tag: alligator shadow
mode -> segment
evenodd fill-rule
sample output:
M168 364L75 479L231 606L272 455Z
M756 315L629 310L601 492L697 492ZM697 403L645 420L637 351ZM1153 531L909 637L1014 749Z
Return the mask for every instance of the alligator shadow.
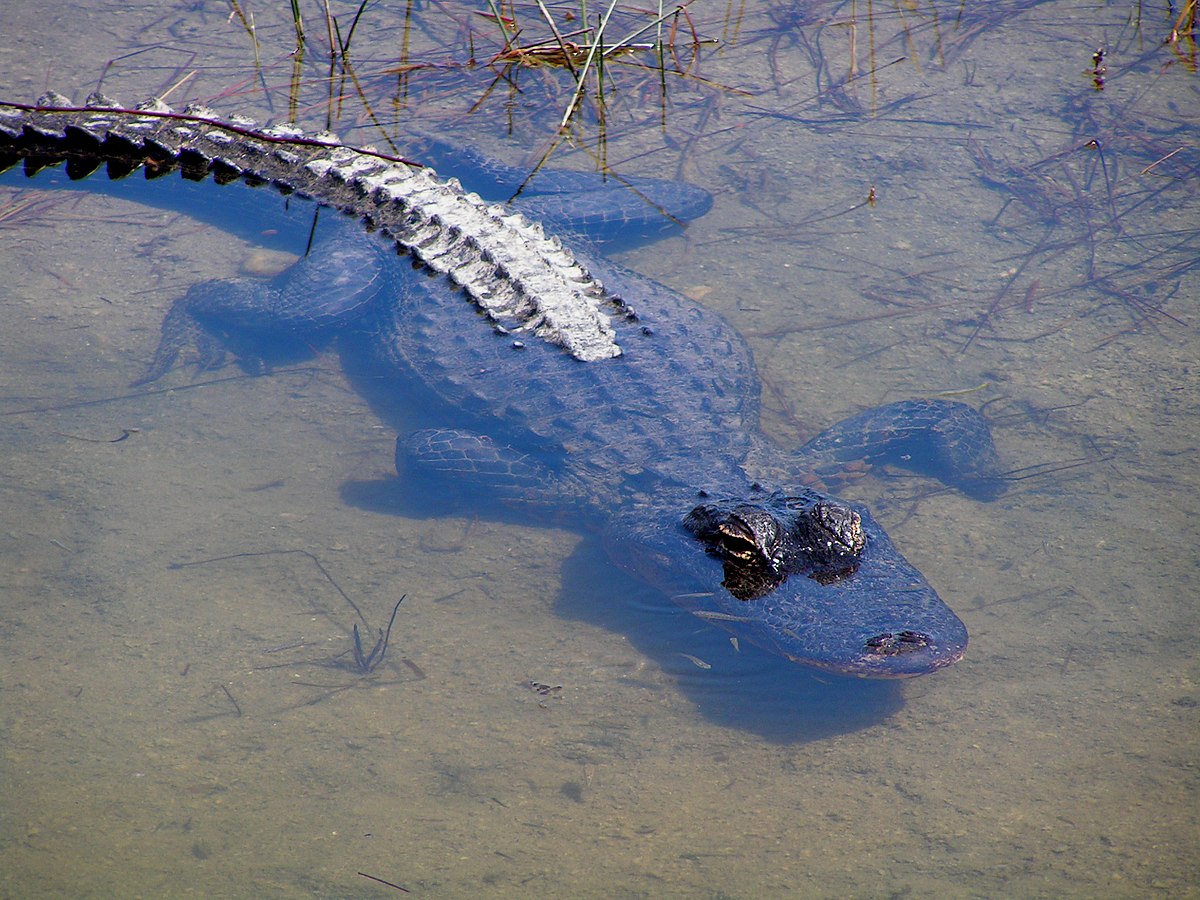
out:
M901 710L904 698L897 682L837 677L803 666L748 644L731 641L729 633L702 621L610 563L599 539L588 536L563 563L563 587L554 607L557 614L596 625L626 636L634 647L662 668L705 718L727 727L753 732L780 744L816 740L873 726Z
M727 727L752 732L774 742L789 743L816 740L873 726L897 713L903 706L902 686L897 682L842 678L802 666L743 643L736 647L726 632L702 622L612 564L596 536L586 536L563 564L563 586L554 603L554 613L626 636L637 650L657 664L706 719ZM398 478L347 482L341 486L341 498L348 505L380 513L432 519L444 513L445 492L427 492ZM501 505L486 505L488 519L529 525L529 517ZM472 512L480 512L476 504L469 505Z

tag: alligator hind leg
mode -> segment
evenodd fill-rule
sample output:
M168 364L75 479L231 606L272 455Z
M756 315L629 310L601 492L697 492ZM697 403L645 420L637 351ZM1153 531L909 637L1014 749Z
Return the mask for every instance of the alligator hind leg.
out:
M189 347L196 347L199 370L217 369L224 361L227 347L233 351L235 342L224 328L218 328L222 310L232 308L244 311L261 303L265 284L241 281L211 281L192 286L184 297L174 303L162 322L160 339L153 358L143 375L130 384L135 387L156 382L172 369L180 354ZM245 355L255 355L246 347L241 347Z
M993 500L1003 492L1006 486L1000 475L997 453L988 424L977 410L961 402L930 399L902 401L871 409L842 421L818 435L795 453L805 465L817 473L860 460L875 464L888 463L936 478L979 500Z
M262 371L267 361L290 360L307 356L321 341L360 316L372 299L389 283L382 257L382 245L358 229L358 225L338 218L325 226L322 239L307 256L279 275L268 280L239 279L198 283L173 305L163 322L160 342L146 373L133 384L140 385L156 381L169 371L182 351L192 344L197 347L201 369L219 367L227 350L234 352L247 370Z

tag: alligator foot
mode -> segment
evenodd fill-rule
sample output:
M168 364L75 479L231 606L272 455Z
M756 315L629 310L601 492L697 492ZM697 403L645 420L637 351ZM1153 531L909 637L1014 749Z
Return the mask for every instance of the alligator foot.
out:
M798 450L795 455L801 463L823 477L851 462L864 461L871 464L888 463L936 478L978 500L995 500L1007 487L1000 472L997 453L987 422L977 410L961 402L932 399L914 399L896 402L868 410L844 420L821 433Z

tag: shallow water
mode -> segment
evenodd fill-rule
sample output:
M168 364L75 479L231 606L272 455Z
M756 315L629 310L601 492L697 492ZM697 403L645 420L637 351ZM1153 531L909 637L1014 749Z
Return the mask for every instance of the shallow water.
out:
M955 391L990 415L1005 464L1038 467L990 505L902 476L858 481L842 492L869 501L895 541L967 623L973 642L962 664L904 685L839 684L730 643L617 574L590 541L565 531L476 517L468 507L437 518L403 506L391 466L393 437L327 354L260 378L176 371L162 392L132 392L170 303L194 281L237 274L255 253L249 244L183 217L88 193L31 198L0 185L0 438L6 463L0 536L0 891L7 895L389 896L361 871L432 896L1197 895L1196 708L1197 433L1197 79L1168 47L1162 7L1061 2L976 4L692 6L695 28L711 38L691 79L671 78L665 122L652 74L616 69L604 148L619 172L688 177L715 192L715 210L680 236L622 255L622 261L720 310L751 340L763 379L764 428L789 445L842 417L883 401ZM255 8L262 76L246 33L222 8L96 6L85 27L75 6L12 4L0 11L0 71L0 98L28 101L48 86L82 99L106 67L105 90L131 103L194 73L170 100L205 98L220 110L325 125L323 27L312 10L309 54L293 80L288 9ZM357 144L432 128L460 131L503 159L537 158L569 93L556 69L521 71L518 92L485 94L493 70L463 67L468 44L446 12L367 10L352 40L359 97L337 107L337 129ZM367 679L341 669L357 616L315 565L309 551L377 627L404 593L388 663ZM1106 47L1104 91L1088 74L1096 47ZM487 24L464 12L483 60ZM404 50L425 68L393 72ZM836 91L854 59L862 77Z

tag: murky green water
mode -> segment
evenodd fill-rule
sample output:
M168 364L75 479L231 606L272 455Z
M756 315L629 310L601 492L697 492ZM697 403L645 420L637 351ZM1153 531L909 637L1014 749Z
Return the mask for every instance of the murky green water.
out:
M197 280L237 273L252 248L188 219L91 194L37 201L0 188L0 499L0 892L7 896L391 896L361 871L429 896L1197 895L1197 504L1197 81L1158 4L715 4L700 0L689 13L705 44L690 78L670 77L665 108L654 72L612 68L606 155L622 172L685 176L715 192L715 211L677 237L622 259L721 311L751 340L763 378L764 427L785 444L879 401L957 391L989 413L1006 464L1035 469L996 503L980 504L913 479L862 480L846 492L870 501L898 544L965 620L973 637L967 660L950 670L900 686L836 686L732 647L686 616L662 610L572 533L476 518L468 508L434 519L394 514L391 429L385 429L328 356L264 378L174 376L165 393L131 393L171 301ZM50 86L81 99L97 82L126 102L162 92L263 118L297 116L308 127L325 125L328 63L318 9L306 10L310 48L294 80L287 4L252 6L261 55L225 5L48 5L17 2L0 9L0 98L28 101ZM469 26L478 60L487 61L486 21L460 8L414 11L369 8L352 38L353 77L336 77L338 130L359 144L418 129L458 129L508 160L542 149L570 89L558 69L524 69L513 91L485 65L467 68ZM340 670L355 615L308 557L293 553L173 565L277 549L309 551L378 626L404 593L389 663L367 679ZM1105 47L1105 90L1092 88L1095 49ZM345 34L355 7L334 6Z

